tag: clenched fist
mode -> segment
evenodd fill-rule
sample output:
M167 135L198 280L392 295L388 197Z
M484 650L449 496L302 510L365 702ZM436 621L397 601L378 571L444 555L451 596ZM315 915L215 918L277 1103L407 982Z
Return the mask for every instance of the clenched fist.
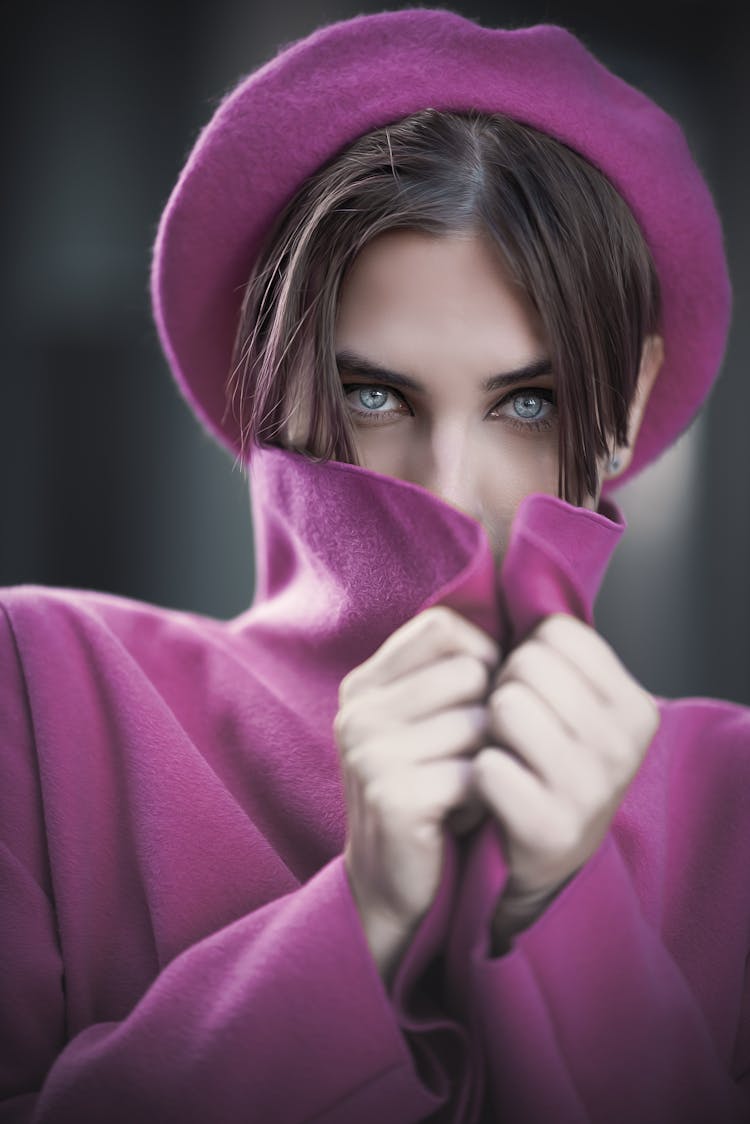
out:
M504 952L510 937L533 921L597 849L659 726L660 714L654 699L629 674L606 641L589 626L572 617L556 613L544 619L501 665L488 700L488 722L492 743L473 758L472 774L475 791L499 822L504 836L509 878L494 918L494 948Z
M345 865L367 939L382 975L388 979L439 886L445 830L467 831L488 814L497 818L504 840L509 876L493 920L493 949L504 953L513 935L531 924L597 849L660 724L656 702L629 674L606 641L587 625L563 613L546 617L502 663L498 645L466 619L447 607L432 607L395 632L370 659L347 675L341 685L334 733L341 757L348 817Z
M392 634L370 659L351 672L341 683L334 733L341 757L348 817L345 866L370 947L383 977L389 977L419 921L431 903L439 885L446 818L454 814L465 831L484 813L473 791L472 757L488 742L486 697L500 657L497 644L462 616L445 607L434 607L421 613Z

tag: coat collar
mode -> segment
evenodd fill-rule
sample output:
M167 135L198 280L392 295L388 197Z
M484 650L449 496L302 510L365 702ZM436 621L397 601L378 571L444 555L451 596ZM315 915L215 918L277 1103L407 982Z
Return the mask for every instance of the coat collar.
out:
M593 624L593 609L608 563L627 525L621 510L610 498L603 498L596 513L543 493L528 494L516 510L503 563L497 567L482 524L418 486L341 462L316 462L289 450L263 446L255 451L250 470L256 562L256 592L251 610L237 621L238 628L259 627L270 639L283 636L287 655L312 659L321 675L336 681L371 655L390 634L417 613L434 604L447 604L489 632L507 653L544 615L565 611Z

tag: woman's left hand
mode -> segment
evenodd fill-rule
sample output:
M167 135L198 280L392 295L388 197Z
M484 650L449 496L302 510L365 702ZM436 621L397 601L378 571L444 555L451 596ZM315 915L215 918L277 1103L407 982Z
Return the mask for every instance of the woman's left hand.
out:
M496 954L507 950L510 936L529 926L597 849L659 726L660 714L655 701L624 667L610 646L593 628L568 615L556 614L546 617L501 665L488 700L488 730L493 743L474 757L474 782L477 794L502 827L510 875L494 916L493 941Z

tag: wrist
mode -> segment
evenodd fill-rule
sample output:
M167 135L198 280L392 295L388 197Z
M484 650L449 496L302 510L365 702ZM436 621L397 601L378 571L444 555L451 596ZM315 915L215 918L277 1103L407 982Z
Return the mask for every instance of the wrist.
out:
M347 863L345 868L352 896L369 949L384 983L389 984L408 943L414 926L410 926L392 912L376 905L359 892Z
M411 937L413 929L391 915L377 910L370 911L360 910L360 915L365 936L372 955L382 979L386 985L390 983Z
M527 894L518 894L506 893L501 897L492 920L491 933L491 955L502 956L511 950L514 937L528 928L539 918L567 884L568 879L560 885L553 888Z

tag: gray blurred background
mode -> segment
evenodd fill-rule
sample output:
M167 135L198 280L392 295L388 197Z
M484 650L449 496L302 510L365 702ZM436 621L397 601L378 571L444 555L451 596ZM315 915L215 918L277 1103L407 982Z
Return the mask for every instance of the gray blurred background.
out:
M195 137L229 87L283 44L325 22L400 4L278 1L268 7L237 0L145 4L68 2L4 5L6 135L4 188L3 365L0 423L2 494L0 585L28 582L99 589L225 618L244 610L252 595L252 543L246 482L228 458L204 436L173 388L152 327L148 295L149 253L159 216ZM636 676L656 693L711 695L750 704L750 351L750 251L747 222L750 4L709 0L633 0L620 6L580 0L492 1L447 5L492 27L558 22L576 33L608 65L660 102L681 121L723 216L735 293L734 324L723 375L698 423L660 463L618 496L629 522L598 603L598 625Z

